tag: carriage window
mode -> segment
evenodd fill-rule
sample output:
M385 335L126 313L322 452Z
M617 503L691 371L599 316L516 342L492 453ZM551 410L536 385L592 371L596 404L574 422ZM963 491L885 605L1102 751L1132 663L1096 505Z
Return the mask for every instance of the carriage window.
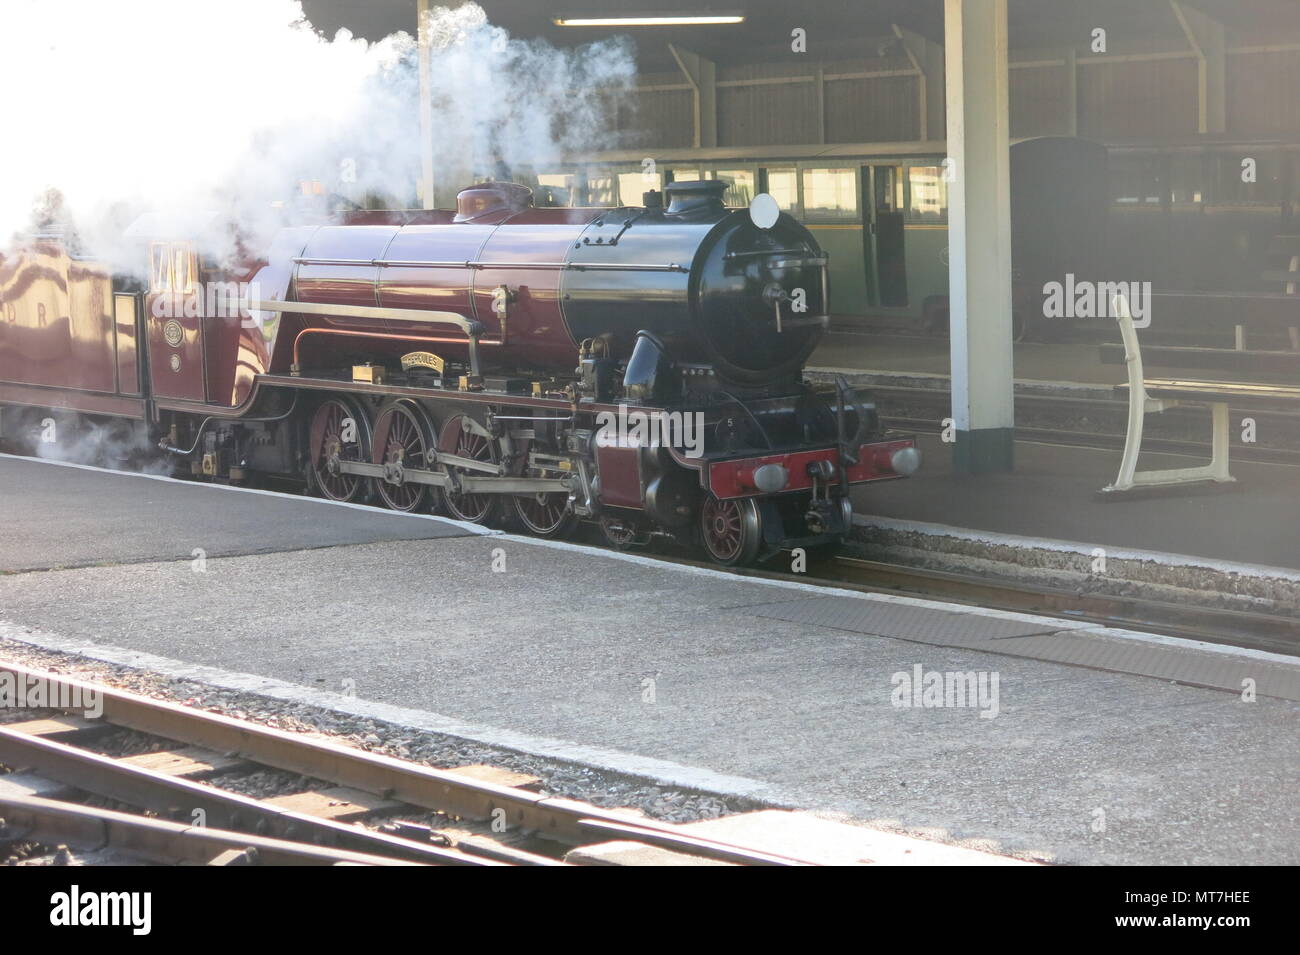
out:
M798 183L796 170L792 168L768 168L766 172L766 191L774 198L781 210L798 215Z
M189 243L166 243L156 242L151 245L151 292L173 292L190 294L194 292L196 280L196 264L194 252Z
M592 176L587 179L587 194L586 205L600 207L611 207L618 204L617 181L613 176Z
M1114 203L1125 205L1156 204L1161 203L1160 188L1160 177L1157 170L1157 158L1153 156L1112 157L1109 166L1109 176L1111 183L1111 198Z
M702 171L698 168L670 168L669 173L670 181L677 182L696 181L704 178Z
M1274 203L1284 198L1284 170L1280 154L1247 149L1238 154L1216 156L1214 160L1217 166L1213 182L1214 193L1213 202L1236 203ZM1253 160L1253 166L1244 165L1247 159Z
M537 176L537 187L535 191L535 204L542 207L569 207L575 204L576 192L576 175L558 173L556 174L541 174Z
M1300 154L1294 154L1287 157L1289 172L1284 182L1285 190L1285 198L1293 203L1300 204Z
M648 191L661 189L661 176L657 173L648 173L641 171L618 174L620 204L631 206L639 206L643 204L643 194Z
M1172 155L1169 159L1169 183L1171 203L1175 205L1203 204L1206 200L1205 189L1205 159L1198 155Z
M858 210L856 191L857 170L851 168L833 168L829 169L803 169L803 202L805 215L832 218L856 218Z
M908 168L908 181L910 200L906 210L907 214L906 221L910 224L942 224L947 222L947 183L944 178L944 167L935 166L913 166Z
M748 207L755 194L754 184L755 180L754 173L747 170L718 170L713 173L713 177L726 183L727 187L724 197L724 205L732 207Z

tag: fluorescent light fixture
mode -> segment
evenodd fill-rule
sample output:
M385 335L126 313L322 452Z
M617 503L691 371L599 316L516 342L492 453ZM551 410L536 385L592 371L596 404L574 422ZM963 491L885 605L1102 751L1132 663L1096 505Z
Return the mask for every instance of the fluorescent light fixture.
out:
M577 27L677 26L686 25L707 25L736 24L744 22L745 15L734 12L721 13L714 12L697 14L685 13L610 16L578 15L553 17L553 22L558 26Z

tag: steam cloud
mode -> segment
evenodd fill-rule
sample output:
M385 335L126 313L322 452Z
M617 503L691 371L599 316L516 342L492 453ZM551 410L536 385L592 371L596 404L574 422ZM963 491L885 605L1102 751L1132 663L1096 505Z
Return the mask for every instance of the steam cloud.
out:
M354 199L380 194L399 206L414 204L421 165L419 74L415 37L401 32L372 44L341 31L331 40L321 36L305 21L299 0L126 0L5 0L0 56L6 135L0 161L0 244L42 222L75 229L83 247L127 272L144 267L121 239L122 230L146 210L162 214L192 234L197 222L207 227L197 238L218 259L231 252L234 223L252 252L264 248L304 179ZM471 3L431 11L432 130L439 197L474 172L501 174L518 165L545 165L567 154L612 147L615 110L624 104L636 73L632 43L618 38L570 51L515 37L488 23L482 8Z
M26 419L25 437L36 457L50 460L99 466L150 474L168 474L171 470L169 462L161 455L155 442L151 441L144 423L121 418L39 419L34 416ZM53 420L57 422L57 441L41 441L42 421Z

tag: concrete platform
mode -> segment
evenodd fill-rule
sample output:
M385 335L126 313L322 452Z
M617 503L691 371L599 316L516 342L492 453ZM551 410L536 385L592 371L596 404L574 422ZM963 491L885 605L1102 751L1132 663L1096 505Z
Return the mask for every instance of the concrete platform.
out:
M316 502L210 485L189 484L137 475L122 475L96 470L92 478L75 466L53 466L40 462L0 455L0 485L3 489L3 542L0 546L0 574L35 569L196 558L195 548L207 557L336 546L386 540L449 537L474 533L449 521L412 520L368 508L336 507L325 522Z
M1077 542L1084 555L1098 547L1193 556L1213 560L1300 571L1300 472L1291 466L1236 462L1231 467L1237 483L1197 491L1183 489L1169 495L1097 501L1093 493L1113 480L1120 460L1118 452L1020 442L1015 443L1015 471L974 476L953 473L951 447L934 436L922 435L919 442L924 456L922 469L910 479L856 488L853 498L857 514L1058 541ZM1187 466L1187 457L1155 454L1143 456L1142 468Z
M0 636L135 664L277 696L306 700L492 743L796 807L829 811L884 828L937 835L1018 854L1067 862L1289 864L1300 861L1295 783L1300 764L1300 706L1287 701L1191 687L998 652L1027 638L1046 636L1156 647L1171 658L1224 653L1056 620L749 579L642 558L500 535L431 536L424 520L294 499L156 481L0 458L0 499L60 544L41 552L28 537L0 542L0 566L24 566L26 573L0 575ZM178 523L151 543L160 559L106 562L106 538L157 514L163 492ZM930 698L906 685L920 674L981 676L983 696ZM802 615L796 605L824 599L857 601L856 629ZM226 557L209 541L233 526L257 528L257 554L244 552L233 534ZM962 640L917 643L938 612ZM1231 656L1243 667L1294 668L1293 662L1243 651ZM219 498L219 520L201 519L209 498ZM201 572L189 556L196 546L210 554ZM298 543L304 522L313 527L312 550ZM355 686L356 699L320 689ZM58 481L61 494L32 493Z

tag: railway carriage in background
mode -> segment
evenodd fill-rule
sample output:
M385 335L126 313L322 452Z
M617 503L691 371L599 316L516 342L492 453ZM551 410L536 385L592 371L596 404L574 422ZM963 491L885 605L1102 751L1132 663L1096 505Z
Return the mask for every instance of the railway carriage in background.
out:
M881 433L872 404L842 382L822 392L803 381L803 366L828 324L829 260L813 233L763 195L746 211L725 208L721 181L676 181L646 194L640 206L536 208L531 188L491 181L461 191L454 211L356 211L282 229L264 256L233 273L209 267L188 235L136 224L144 284L75 258L50 237L4 259L0 297L8 317L0 339L0 400L5 435L22 437L47 409L135 421L195 475L234 483L272 475L301 477L312 491L337 501L379 501L399 511L439 511L470 522L491 523L507 516L537 536L564 536L581 520L599 522L610 542L623 547L662 536L696 540L717 563L740 565L785 549L841 541L851 528L850 486L909 475L920 463L912 437ZM231 287L249 300L232 309Z
M1262 277L1271 268L1285 268L1292 250L1280 247L1277 237L1300 234L1300 142L1200 137L1187 141L1098 143L1080 138L1051 136L1017 140L1011 146L1012 230L1016 337L1047 339L1062 334L1062 325L1042 319L1042 284L1095 273L1109 279L1151 281L1156 293L1277 293L1278 287ZM811 231L831 262L831 312L839 328L886 326L937 335L947 331L947 170L942 142L662 150L649 174L642 156L629 152L608 154L597 160L534 171L518 178L539 188L540 203L614 205L623 197L680 178L714 177L727 183L726 204L743 207L757 192L767 192ZM1190 297L1180 304L1178 323L1195 326L1198 307L1215 303ZM1072 322L1069 329L1111 335L1113 321ZM1253 160L1249 176L1242 177L1245 159Z

